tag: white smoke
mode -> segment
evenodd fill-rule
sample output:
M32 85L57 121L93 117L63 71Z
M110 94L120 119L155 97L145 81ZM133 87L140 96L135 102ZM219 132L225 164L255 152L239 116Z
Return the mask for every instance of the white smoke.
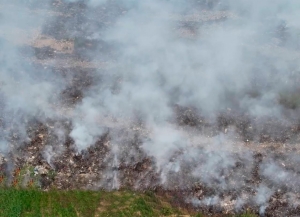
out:
M269 188L263 185L261 185L256 189L257 191L257 193L254 198L253 197L255 203L260 206L259 211L259 212L262 216L265 212L265 210L266 208L271 195L273 194L273 191Z
M32 49L27 49L25 56L20 49L22 44L25 45L34 40L35 32L39 30L46 17L41 13L34 14L30 12L26 6L21 3L13 3L11 4L1 4L1 18L0 22L1 34L1 53L0 57L1 65L0 70L1 120L2 121L1 136L3 141L1 147L2 150L9 151L11 143L9 139L12 133L20 137L18 143L26 142L27 137L26 129L28 121L33 118L43 121L48 117L54 117L56 112L56 95L63 86L59 83L58 77L52 77L51 71L43 69L43 73L28 60L34 54Z
M96 40L97 46L83 53L92 58L92 63L98 63L107 57L110 67L104 70L99 69L88 88L82 90L82 99L70 108L68 113L62 113L61 93L67 85L66 79L47 68L38 68L32 62L33 52L29 49L25 56L19 50L21 37L28 44L27 39L33 37L35 30L46 28L52 19L48 19L44 13L38 10L33 13L21 3L3 4L1 12L0 26L1 30L0 79L1 115L0 150L3 154L11 150L10 138L14 128L20 138L16 144L20 145L27 141L27 123L33 119L45 123L49 119L70 121L71 126L70 132L57 126L54 133L58 138L58 144L47 144L44 155L49 163L63 151L62 145L68 136L72 137L77 152L81 152L93 146L103 134L110 132L111 140L110 153L106 160L109 166L104 176L113 181L112 189L120 187L119 172L116 168L121 164L123 146L128 145L133 137L132 126L140 124L139 132L142 143L139 147L155 162L156 172L160 173L161 182L167 189L172 187L171 176L180 188L198 181L210 188L224 192L235 190L240 194L243 188L251 186L257 193L253 200L263 214L274 191L264 182L258 186L248 181L255 166L254 151L246 147L239 135L239 129L227 128L221 133L212 127L208 133L202 128L178 126L177 121L176 107L191 108L203 116L203 125L217 125L217 117L224 112L231 111L232 115L245 114L258 125L269 118L274 118L289 126L297 115L299 103L296 98L292 103L292 109L282 104L281 97L297 91L297 80L299 72L299 33L300 27L298 21L300 4L296 1L236 1L232 0L222 1L166 1L160 0L128 1L91 0L87 1L65 0L61 4L82 4L84 15L76 13L76 22L64 23L65 31L73 29L69 36L76 36ZM284 184L298 192L297 184L299 177L270 161L263 164L259 169L259 174L270 180L275 176L271 186L280 187ZM222 199L217 193L211 197L193 201L197 205L218 205ZM235 209L240 209L248 201L242 197L238 197ZM115 11L119 16L110 18ZM106 52L106 44L110 51ZM135 155L135 149L130 154Z

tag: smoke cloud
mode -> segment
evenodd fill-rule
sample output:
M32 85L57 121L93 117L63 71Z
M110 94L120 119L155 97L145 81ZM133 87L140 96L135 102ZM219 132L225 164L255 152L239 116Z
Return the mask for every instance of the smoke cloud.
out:
M0 152L5 155L29 143L32 137L29 127L34 123L55 126L49 131L54 137L49 139L42 153L47 162L54 168L53 161L68 149L64 145L68 140L77 154L81 154L96 146L100 140L107 137L110 141L107 156L103 161L106 166L103 177L97 185L110 189L116 189L122 186L122 174L117 168L134 165L143 158L151 159L150 171L160 176L154 183L170 190L192 188L199 183L203 187L202 191L185 199L195 206L213 206L227 208L223 201L231 194L232 209L240 210L249 204L258 206L261 214L265 212L277 188L286 188L285 197L292 191L299 193L297 174L277 165L275 153L267 157L260 143L281 142L295 145L298 141L297 131L292 131L299 121L299 45L300 27L298 21L300 4L296 1L216 1L166 1L162 0L128 1L92 0L86 1L64 0L43 2L29 1L22 3L1 1L0 27L2 31L0 38L1 43L0 90L1 107ZM74 48L67 50L59 45L46 47L54 58L50 60L38 59L39 50L33 44L42 33L45 44L49 36L62 43L70 39L74 44ZM286 152L282 161L293 159L291 167L297 164L297 157ZM71 105L66 102L66 91L76 96ZM93 68L94 72L77 72L76 66L83 68ZM56 70L61 64L65 71L60 74ZM264 179L257 182L254 174ZM146 186L152 185L149 179ZM72 66L65 70L68 64Z

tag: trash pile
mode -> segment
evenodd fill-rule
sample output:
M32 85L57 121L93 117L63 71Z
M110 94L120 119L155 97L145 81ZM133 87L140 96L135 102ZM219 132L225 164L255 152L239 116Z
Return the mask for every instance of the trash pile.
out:
M54 188L65 190L72 189L110 190L126 188L142 191L150 190L170 197L176 205L210 214L232 214L250 210L262 216L297 216L300 208L299 168L300 132L299 64L297 60L300 55L297 43L298 27L290 19L294 12L290 7L285 8L277 3L267 10L251 12L255 5L216 1L192 1L188 4L177 1L171 4L164 1L99 1L48 0L46 5L33 0L22 3L16 1L0 3L1 12L0 27L3 31L0 35L0 47L3 52L0 57L0 186L38 187L43 190ZM262 10L266 6L261 3L257 7ZM287 23L277 18L284 17ZM14 17L19 12L21 18Z

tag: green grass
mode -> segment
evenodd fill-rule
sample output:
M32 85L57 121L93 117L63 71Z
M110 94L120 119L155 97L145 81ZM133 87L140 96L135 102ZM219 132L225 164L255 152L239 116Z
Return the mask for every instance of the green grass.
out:
M60 216L64 217L73 216L94 216L97 207L98 207L101 194L87 191L70 191L66 192L62 191L55 191L43 192L38 190L32 189L17 189L10 188L6 189L0 189L0 216L10 217L27 216L25 217L54 216L58 217Z
M18 187L20 188L0 188L0 217L17 217L21 216L28 217L71 217L75 216L90 217L100 217L104 216L115 217L122 217L135 216L139 217L172 216L180 216L182 215L203 217L206 215L191 213L172 206L166 198L162 198L157 196L151 192L141 193L129 191L115 191L111 192L101 191L84 191L80 190L72 191L67 191L51 190L46 192L35 189L25 189ZM244 213L238 217L255 217L255 215Z
M13 189L1 189L0 192L0 216L14 217L21 216L41 216L40 209L40 204L42 193L38 191L34 190L28 190L28 191Z
M0 191L0 216L10 217L27 216L37 217L41 216L45 217L49 216L58 217L85 216L89 217L94 216L146 216L158 216L169 215L175 213L179 213L179 211L173 208L167 203L163 203L153 195L141 194L128 191L107 192L101 191L94 192L92 191L63 191L53 190L46 192L40 191L36 189L30 189L2 188Z
M239 215L235 216L238 217L256 217L258 216L249 212L246 212L246 213Z

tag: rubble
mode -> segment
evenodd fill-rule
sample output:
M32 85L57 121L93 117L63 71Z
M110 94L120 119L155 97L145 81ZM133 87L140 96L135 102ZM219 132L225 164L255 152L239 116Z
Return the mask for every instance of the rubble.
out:
M34 174L37 175L39 174L44 175L48 174L48 170L42 166L38 165L40 166L36 166L34 169Z

